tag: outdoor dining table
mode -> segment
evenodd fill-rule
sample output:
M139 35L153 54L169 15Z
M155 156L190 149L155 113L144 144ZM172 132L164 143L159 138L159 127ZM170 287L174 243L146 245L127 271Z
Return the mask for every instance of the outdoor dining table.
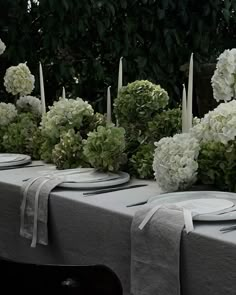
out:
M130 232L132 220L135 213L141 206L126 207L132 204L144 201L161 193L155 181L137 180L131 178L131 183L146 183L147 186L97 195L83 196L83 190L63 188L55 188L49 198L49 245L38 245L34 248L30 247L30 240L21 237L19 233L20 227L20 213L21 197L20 190L23 180L32 177L36 177L40 171L44 171L49 165L25 167L0 171L0 257L27 262L45 264L71 264L92 265L101 264L107 266L115 272L122 283L124 295L130 294L130 279L131 237ZM224 225L234 224L234 221L220 222L200 222L194 222L194 231L188 234L183 230L181 246L181 263L180 267L181 277L181 295L209 295L236 294L236 231L222 234L219 230ZM32 162L37 165L42 162Z

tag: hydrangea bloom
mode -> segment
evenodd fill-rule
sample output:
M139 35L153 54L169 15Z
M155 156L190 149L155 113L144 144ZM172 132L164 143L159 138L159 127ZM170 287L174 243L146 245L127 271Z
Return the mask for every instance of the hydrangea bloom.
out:
M114 110L120 125L126 128L130 123L145 125L146 122L155 115L162 109L163 109L167 106L169 99L168 93L160 85L156 85L147 80L137 80L121 88L118 96L115 100L114 105Z
M42 129L43 135L54 140L60 138L60 134L64 131L74 128L78 130L83 127L84 121L86 118L90 118L95 114L91 106L88 102L84 101L80 98L75 99L61 99L53 104L53 106L49 107L49 111L44 115L42 122Z
M216 108L208 113L201 119L200 123L192 128L191 133L199 140L203 142L207 142L212 141L220 142L226 145L230 140L234 140L236 137L236 100L231 101L226 103L222 103Z
M84 140L84 149L83 153L92 167L105 171L118 171L121 164L125 164L126 156L124 153L125 147L125 132L124 128L120 127L116 127L112 124L105 126L98 126L97 130L88 133L88 137L87 140Z
M52 152L52 158L53 162L59 170L60 169L66 169L80 167L89 167L89 165L86 161L85 157L83 154L83 148L82 137L81 137L79 132L75 133L74 129L71 129L66 132L60 135L60 143L56 144Z
M6 87L6 91L13 94L14 95L21 94L19 95L24 96L30 94L34 88L34 84L35 80L34 76L31 73L26 63L20 63L20 64L16 66L12 66L8 68L4 77L4 86Z
M37 97L29 96L22 96L17 100L16 105L18 110L24 112L31 112L37 116L41 116L42 112L42 106L41 102Z
M225 50L218 58L218 60L214 74L211 80L213 89L213 94L216 101L225 100L223 101L228 101L235 97L236 95L236 78L235 80L236 74L236 50L235 48L230 50L229 49Z
M14 105L10 103L0 103L0 126L6 126L12 122L17 116L17 111Z
M35 146L34 140L34 136L37 132L38 128L37 124L33 119L33 115L30 113L23 113L18 115L16 120L7 126L2 139L2 144L5 149L5 151L13 153L19 153L33 155L34 150L38 148L38 146Z
M200 148L198 140L196 139L188 133L184 133L182 134L178 134L172 137L168 137L162 138L159 142L155 143L156 147L154 156L153 167L155 178L157 182L161 189L168 192L175 191L179 189L185 189L190 186L196 181L197 177L197 173L198 165L197 160Z
M6 48L5 44L0 38L0 55L3 54Z

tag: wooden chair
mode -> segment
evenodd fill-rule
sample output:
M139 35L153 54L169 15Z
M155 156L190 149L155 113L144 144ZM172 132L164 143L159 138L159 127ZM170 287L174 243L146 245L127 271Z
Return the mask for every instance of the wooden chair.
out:
M48 294L45 292L58 292L61 294L94 295L122 295L122 287L117 275L107 267L100 265L89 266L71 265L42 265L18 262L5 259L0 259L1 279L1 288L5 287L8 293L12 291L23 292L24 295L29 294Z

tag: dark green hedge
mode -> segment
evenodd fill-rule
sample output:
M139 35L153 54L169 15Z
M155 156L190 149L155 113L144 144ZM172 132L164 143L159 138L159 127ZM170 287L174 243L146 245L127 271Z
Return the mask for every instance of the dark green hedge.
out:
M184 65L189 63L190 52L194 52L196 64L214 61L216 57L223 49L235 47L236 22L235 17L236 1L218 0L119 0L41 0L39 5L32 3L31 10L27 9L28 0L0 0L0 38L7 44L7 50L0 58L0 76L1 82L7 66L26 61L37 80L35 93L38 93L38 63L40 59L43 65L47 100L51 102L56 99L61 92L62 86L65 85L66 91L95 103L99 110L103 110L105 103L104 99L107 86L111 84L113 97L116 95L119 57L124 56L124 84L138 79L147 79L153 82L158 83L168 91L173 103L180 100L182 84L186 79L184 72ZM1 85L0 101L10 100ZM79 80L77 84L73 76Z

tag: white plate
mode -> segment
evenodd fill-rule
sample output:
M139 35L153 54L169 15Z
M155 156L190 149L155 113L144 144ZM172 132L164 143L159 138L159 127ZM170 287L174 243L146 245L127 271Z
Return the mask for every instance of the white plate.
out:
M105 188L114 186L122 184L127 182L131 179L129 174L125 172L109 173L105 173L97 172L95 169L93 172L81 173L69 175L66 175L66 181L68 182L63 182L62 184L58 185L59 187L68 188L86 189Z
M26 164L31 162L31 157L27 155L21 154L14 154L4 153L0 153L0 169L9 168L11 168L15 166L22 165Z
M80 168L82 167L77 168L65 169L60 170L55 167L57 166L50 166L52 167L47 167L47 170L39 171L40 176L41 175L48 176L63 176L75 174L86 173L95 171L95 169L93 168Z
M232 210L236 210L236 194L234 193L215 191L187 191L183 192L177 192L162 194L157 196L151 197L148 201L148 203L155 203L155 205L159 205L174 204L185 201L189 200L202 199L222 199L232 201L235 205L235 206L228 209L218 211L218 212L213 213L209 213L198 215L193 217L194 220L205 221L217 221L232 220L236 219L236 211L228 212L229 213L219 214L221 213Z
M12 162L13 160L13 162L17 161L21 161L21 160L25 159L25 155L19 154L14 154L4 153L0 153L0 163Z

